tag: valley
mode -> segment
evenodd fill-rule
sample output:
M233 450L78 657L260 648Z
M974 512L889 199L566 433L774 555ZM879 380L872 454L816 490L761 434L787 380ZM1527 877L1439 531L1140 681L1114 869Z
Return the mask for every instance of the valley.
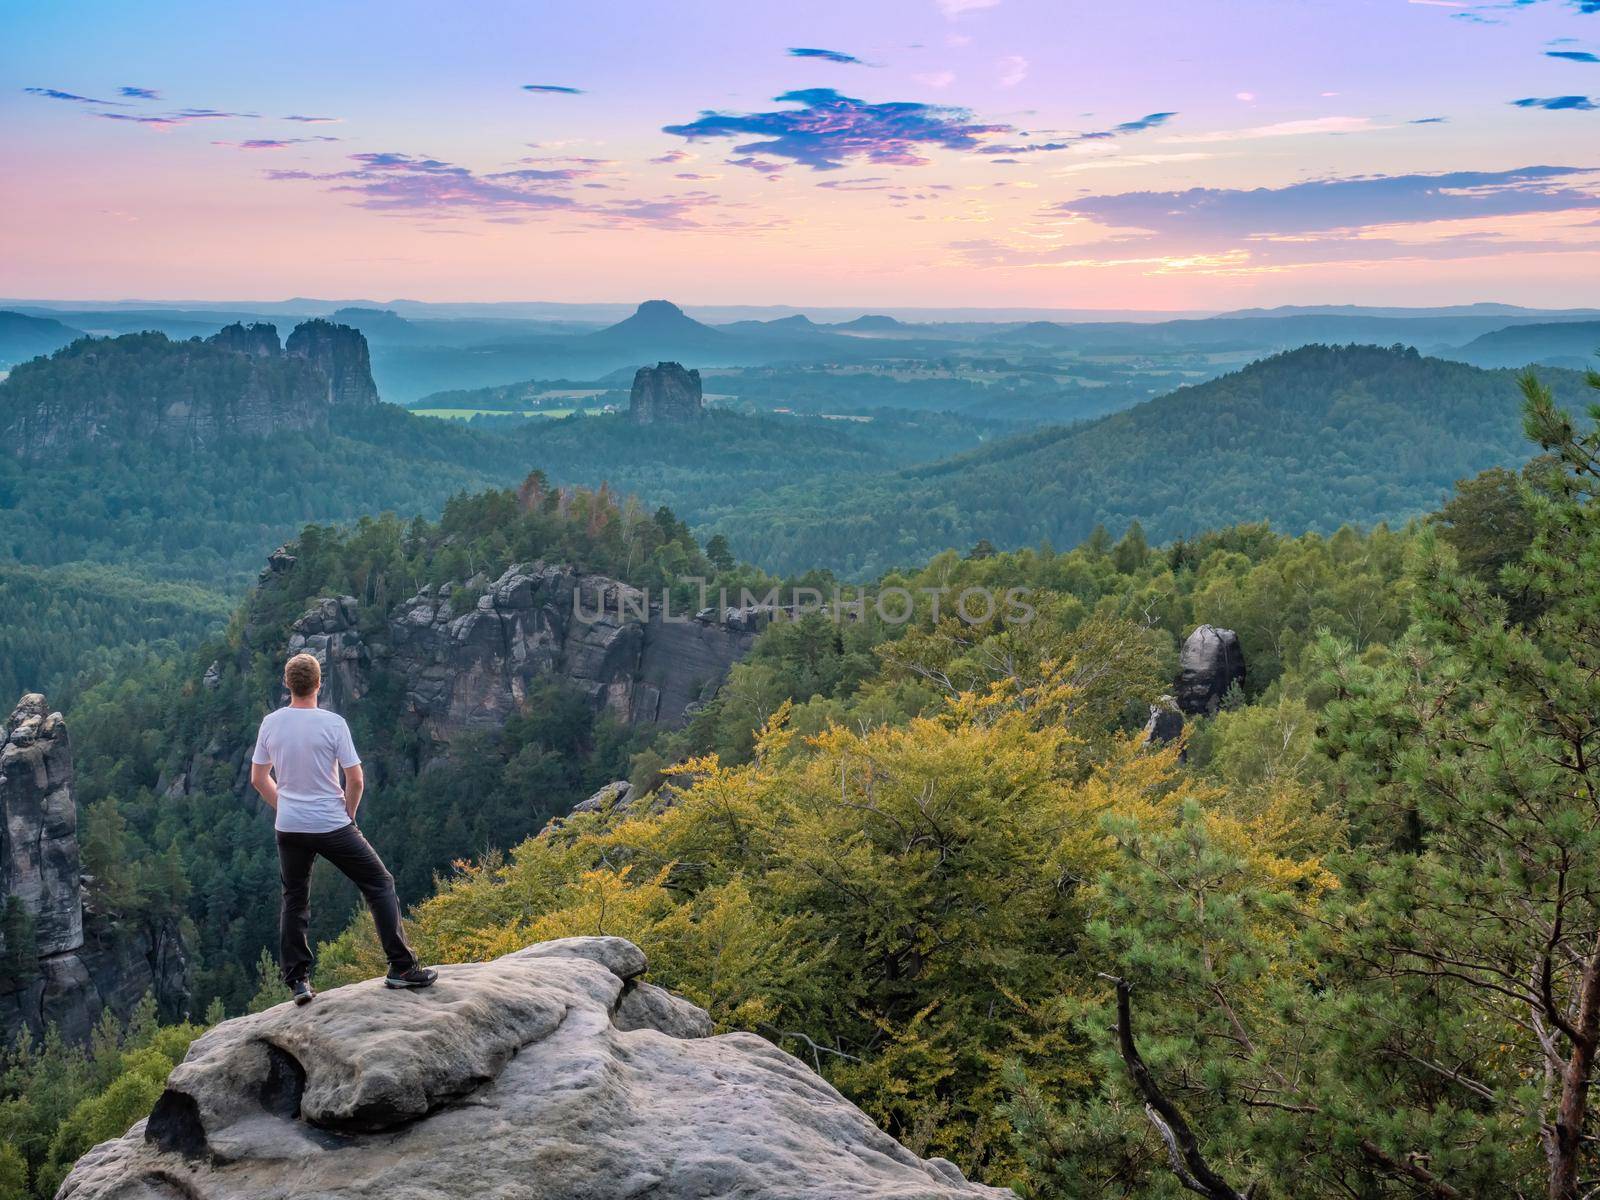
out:
M78 1107L108 1103L87 1076L62 1074L85 1042L109 1075L221 1018L276 1004L270 822L246 783L255 722L282 699L281 660L303 650L323 664L322 703L348 716L372 786L361 825L384 850L418 945L436 963L489 959L535 940L617 930L647 951L662 985L700 1005L711 1028L757 1028L788 1048L826 1045L846 1065L814 1064L887 1131L955 1157L975 1179L1048 1179L1055 1161L1037 1124L1100 1105L1117 1068L1056 1047L1091 1038L1096 971L1114 958L1164 996L1209 1011L1127 942L1153 938L1181 963L1219 951L1279 972L1340 906L1330 874L1343 859L1329 787L1366 788L1390 751L1362 741L1372 706L1392 705L1398 663L1459 596L1533 629L1568 601L1537 549L1570 535L1533 497L1565 495L1550 448L1581 460L1576 433L1550 414L1585 403L1584 375L1544 365L1526 397L1517 371L1426 355L1408 345L1300 344L1258 357L1249 350L1354 321L1369 329L1416 321L1416 341L1464 329L1461 317L1245 317L1241 342L1218 349L1217 318L1183 334L1117 326L1079 344L1071 326L940 333L879 327L871 338L806 328L714 329L649 303L617 327L538 333L551 344L598 337L634 364L474 388L470 371L404 408L384 392L385 339L411 339L402 322L301 321L283 342L269 321L232 322L200 337L114 330L17 365L0 387L3 679L20 696L3 761L47 763L45 800L0 765L0 802L52 849L15 861L10 878L49 877L44 897L13 885L0 938L11 971L1 1011L11 1037L65 1036L11 1065L17 1096L65 1088ZM345 880L318 874L312 895L321 987L382 970L357 894ZM1224 895L1268 906L1273 951L1242 930L1175 925L1161 913L1171 872L1205 871L1225 861ZM1246 977L1251 1035L1285 1046L1323 997ZM72 1125L34 1111L3 1117L33 1140L28 1169L47 1187L85 1146ZM1350 969L1326 1003L1399 1003L1396 976ZM813 360L738 363L737 337L787 357L791 338L825 341ZM1373 1104L1419 1106L1414 1081L1401 1078ZM1061 893L1061 873L1132 889L1126 907L1095 883ZM1165 856L1157 874L1123 831L1137 827ZM1220 1110L1206 1115L1214 1139L1243 1136ZM884 342L849 360L827 339ZM45 944L70 910L83 933ZM1550 322L1502 328L1544 343ZM1178 1026L1150 1010L1140 1015L1167 1040ZM1350 1165L1286 1130L1283 1143ZM1064 976L1086 1008L1059 1011ZM1327 1044L1330 1078L1350 1069Z

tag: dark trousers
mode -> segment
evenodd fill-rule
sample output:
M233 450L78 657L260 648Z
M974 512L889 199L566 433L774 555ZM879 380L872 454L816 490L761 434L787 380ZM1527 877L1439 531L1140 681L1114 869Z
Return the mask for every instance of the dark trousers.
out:
M394 881L378 855L353 822L327 833L277 832L282 889L282 904L280 922L280 967L286 984L309 977L312 959L308 938L309 918L309 884L313 865L318 855L326 859L359 888L370 910L392 973L403 973L416 965L416 959L402 932L400 908Z

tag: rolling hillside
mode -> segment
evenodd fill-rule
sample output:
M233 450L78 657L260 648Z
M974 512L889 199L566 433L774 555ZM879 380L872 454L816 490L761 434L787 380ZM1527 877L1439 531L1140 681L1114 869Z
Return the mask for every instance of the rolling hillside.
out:
M1403 520L1437 505L1454 481L1492 465L1521 463L1532 451L1522 434L1516 375L1422 356L1412 350L1315 345L1275 356L1223 377L1164 396L1094 422L1025 434L943 462L885 473L825 498L788 489L717 525L740 555L781 571L801 564L826 565L853 576L868 575L986 537L1000 547L1077 543L1102 524L1115 536L1136 518L1154 542L1236 522L1266 520L1290 532ZM1579 375L1546 371L1559 399L1576 407L1585 402Z
M1483 334L1461 348L1453 357L1484 367L1515 367L1536 363L1575 368L1590 365L1593 355L1600 351L1600 320L1516 325Z

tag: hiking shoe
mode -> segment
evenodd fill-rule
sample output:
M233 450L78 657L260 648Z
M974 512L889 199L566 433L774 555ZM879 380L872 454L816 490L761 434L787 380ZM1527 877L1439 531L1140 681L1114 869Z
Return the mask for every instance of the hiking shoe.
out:
M292 997L296 1006L303 1006L311 1001L316 994L308 979L300 979L289 985Z
M397 974L391 969L385 978L385 985L389 988L425 988L432 985L438 977L437 970L417 965L403 973Z

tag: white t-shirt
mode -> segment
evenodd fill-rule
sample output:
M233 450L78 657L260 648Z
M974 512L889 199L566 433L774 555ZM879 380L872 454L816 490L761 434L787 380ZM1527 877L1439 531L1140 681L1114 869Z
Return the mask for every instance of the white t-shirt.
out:
M275 829L286 832L323 833L340 829L352 821L345 808L337 767L353 767L360 764L347 723L336 713L318 708L299 708L287 706L270 713L262 720L252 759L255 764L271 764L279 787Z

